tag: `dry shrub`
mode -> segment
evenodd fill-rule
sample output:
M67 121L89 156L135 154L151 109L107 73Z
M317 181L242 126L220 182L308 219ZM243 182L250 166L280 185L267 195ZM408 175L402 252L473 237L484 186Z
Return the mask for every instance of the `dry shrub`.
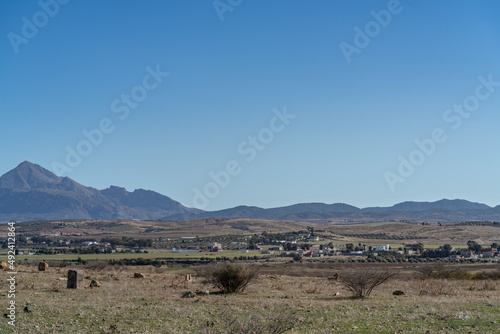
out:
M416 269L418 273L418 277L423 280L428 279L466 279L470 276L460 266L456 265L452 265L446 264L442 262L435 262L437 263L426 264L422 265Z
M153 269L155 273L159 274L163 274L164 273L168 270L167 268L155 267L153 268L155 269Z
M315 281L307 290L306 288L306 293L311 294L319 294L321 289L320 285L316 282Z
M458 294L461 289L461 287L454 282L444 279L429 279L427 280L415 281L415 287L419 292L420 297L425 295L429 296L450 295L454 295Z
M471 278L475 280L500 280L500 270L495 270L497 271L483 271L473 274Z
M206 282L212 284L224 293L233 293L242 292L251 282L257 278L258 274L257 268L248 264L226 263L218 263L216 264L210 264L197 268L196 270L199 275L205 278Z
M267 334L282 334L300 325L301 320L299 318L296 310L291 309L286 306L279 306L265 311L265 316L260 315L258 312L254 312L236 317L230 312L225 312L220 316L222 328L213 328L211 323L209 321L201 333L210 334Z
M63 268L69 265L71 263L67 261L60 261L54 260L56 261L46 260L48 261L43 261L41 262L46 262L49 266L49 268ZM32 264L37 267L39 262L36 262Z
M184 289L188 289L189 285L184 276L180 275L174 275L170 280L169 287L175 289L181 288Z
M86 263L85 268L88 269L99 271L106 269L108 266L109 265L107 260L88 260Z
M62 290L66 287L67 283L67 281L65 280L55 279L57 280L52 281L52 289L50 289L54 292L57 292Z
M493 280L482 280L480 281L475 281L474 283L475 285L470 287L469 290L472 291L495 291L497 288L498 283Z
M356 297L364 297L369 296L374 288L386 282L390 279L398 275L399 271L385 270L379 270L368 267L356 266L357 267L352 267L342 272L339 277L339 283L343 285L346 288L353 292Z

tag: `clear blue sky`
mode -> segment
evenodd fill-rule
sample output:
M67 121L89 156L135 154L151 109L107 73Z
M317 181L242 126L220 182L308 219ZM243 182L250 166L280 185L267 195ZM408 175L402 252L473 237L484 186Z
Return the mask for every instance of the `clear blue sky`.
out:
M101 190L115 184L131 190L142 188L157 191L192 207L196 187L206 198L204 209L214 210L243 204L272 207L304 202L344 202L361 207L391 205L405 200L432 201L444 198L461 198L493 205L500 204L499 152L500 85L485 87L478 78L500 82L500 1L399 1L348 1L244 0L223 12L227 0L221 0L217 10L211 1L72 1L54 7L54 1L44 0L46 10L36 1L0 1L0 109L0 175L27 159L55 172L54 161L65 166L68 146L75 150L86 138L81 131L97 128L107 118L113 131L94 138L90 153L66 173L57 173ZM420 165L399 174L400 156L408 160L418 147L414 141L432 137L433 129L441 129L447 140L427 147L429 154L415 152L412 160ZM230 161L237 162L227 186L215 188L209 173L224 170ZM466 100L472 110L467 118L447 109ZM272 110L284 111L297 117L280 123ZM157 69L170 74L156 81L148 73ZM133 92L139 101L129 101L129 108L120 98ZM371 35L369 44L355 33L355 27ZM390 19L381 12L378 24L370 11L389 10ZM266 143L251 144L248 137L260 134ZM341 46L357 47L357 51L346 58ZM392 175L392 190L386 175ZM82 143L80 150L90 149Z

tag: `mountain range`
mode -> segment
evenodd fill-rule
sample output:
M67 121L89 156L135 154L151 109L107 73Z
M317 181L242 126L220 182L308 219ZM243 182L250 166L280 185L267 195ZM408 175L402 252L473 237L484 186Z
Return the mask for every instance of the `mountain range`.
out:
M492 207L485 204L471 202L459 199L453 200L444 199L436 202L403 202L390 207L376 207L360 208L342 203L329 204L319 203L304 203L283 207L266 209L253 206L242 206L216 211L206 211L187 207L168 197L153 191L140 189L129 192L125 188L114 186L101 190L84 186L67 177L60 177L38 165L25 161L12 170L0 177L0 221L17 220L15 221L65 219L102 219L183 220L215 217L268 219L277 220L355 222L401 220L439 222L452 222L478 220L500 221L500 206Z
M0 220L28 220L51 219L143 219L157 219L176 214L197 214L202 210L188 208L168 197L152 191L140 189L128 193L124 188L112 186L108 189L100 190L82 185L67 177L59 177L40 166L26 161L22 163L12 170L0 177Z

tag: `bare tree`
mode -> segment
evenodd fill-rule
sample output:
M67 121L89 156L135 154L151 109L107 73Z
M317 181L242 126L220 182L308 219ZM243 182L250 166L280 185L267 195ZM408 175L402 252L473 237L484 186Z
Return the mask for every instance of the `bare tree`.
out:
M399 274L399 271L389 270L379 270L361 266L349 268L341 272L339 276L339 281L342 285L350 290L358 297L365 297L370 295L373 289Z

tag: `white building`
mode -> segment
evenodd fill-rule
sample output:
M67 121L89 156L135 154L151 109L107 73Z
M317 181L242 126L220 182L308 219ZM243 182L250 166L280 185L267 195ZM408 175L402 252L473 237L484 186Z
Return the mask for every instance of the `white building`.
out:
M375 251L389 251L390 247L391 246L387 244L387 245L380 246L376 246L375 249Z
M212 252L217 252L222 251L222 245L219 243L215 242L208 245L208 247L209 251Z

